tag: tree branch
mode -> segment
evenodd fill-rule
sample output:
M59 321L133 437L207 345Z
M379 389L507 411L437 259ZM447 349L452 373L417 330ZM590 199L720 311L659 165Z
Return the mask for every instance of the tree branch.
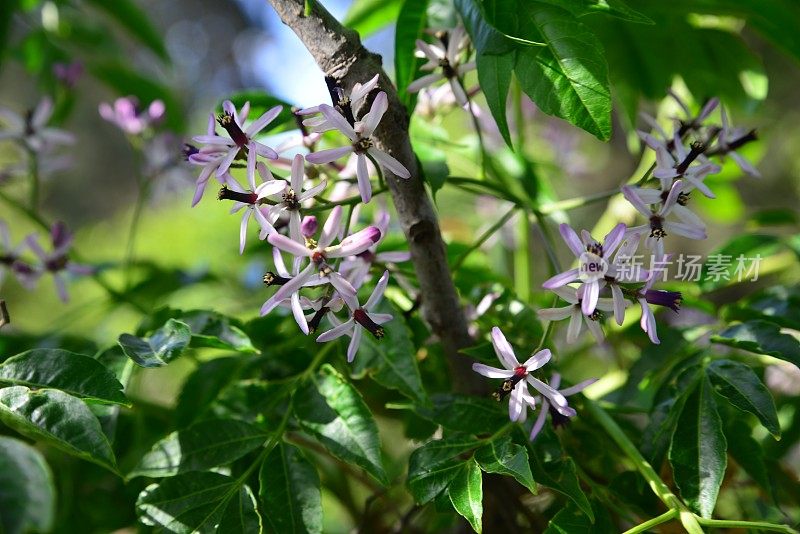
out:
M471 344L466 321L448 265L437 217L423 184L408 133L409 118L404 106L399 100L394 86L382 68L380 56L370 52L362 46L357 32L344 27L317 1L312 2L311 14L304 15L304 0L268 0L280 17L299 37L326 75L333 76L349 91L356 82L363 83L379 73L379 88L387 93L388 109L373 137L379 148L389 153L404 165L411 173L411 179L398 178L387 169L383 169L410 251L421 289L424 317L434 333L442 340L450 365L456 387L464 391L473 391L482 389L470 367L470 360L458 354L458 350Z

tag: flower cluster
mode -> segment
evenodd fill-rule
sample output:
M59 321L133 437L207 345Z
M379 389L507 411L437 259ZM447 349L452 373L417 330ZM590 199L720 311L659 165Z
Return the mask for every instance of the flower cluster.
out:
M6 223L0 219L0 286L4 279L6 271L11 272L23 287L27 289L33 289L42 275L48 272L52 275L59 297L63 302L67 302L69 297L66 288L66 278L71 275L89 275L94 271L91 267L73 262L69 257L69 252L72 246L73 236L64 223L58 222L52 225L50 233L50 249L48 253L41 245L37 234L30 234L18 246L12 246L10 237ZM27 249L34 255L36 260L31 262L24 257Z
M646 180L639 186L622 186L622 194L648 222L639 226L627 227L620 222L600 243L584 230L580 237L566 224L560 225L560 232L566 244L578 260L578 266L557 275L542 284L568 303L566 307L539 310L539 316L547 321L570 319L566 341L575 342L584 323L599 343L605 338L600 324L605 312L613 312L615 321L622 325L626 307L638 302L642 311L640 325L653 343L659 343L654 315L649 305L666 307L678 313L681 302L681 293L653 288L659 274L669 262L670 255L665 253L664 238L672 233L692 239L706 239L706 228L702 220L687 207L691 195L695 190L711 199L715 195L704 182L707 176L721 171L720 165L711 161L709 157L730 155L748 175L757 176L757 171L734 150L756 137L754 131L733 130L725 112L716 98L707 102L697 116L692 116L685 103L673 94L687 118L677 121L671 135L666 133L652 117L642 116L655 133L638 132L645 144L656 152L656 162L651 173L656 187L646 187ZM653 268L649 271L628 268L643 237L646 248L651 251ZM705 121L719 107L723 126L706 126ZM685 146L685 138L695 136L702 139Z
M324 342L346 335L352 338L346 355L351 362L358 349L364 329L377 339L384 337L383 325L392 316L375 311L390 280L386 266L409 259L407 253L378 253L376 249L389 227L388 211L378 210L376 224L351 232L350 228L358 223L357 215L344 220L339 184L349 185L344 177L346 169L333 164L348 154L354 167L358 192L362 201L367 204L373 196L369 165L400 178L411 178L407 168L376 145L375 134L388 108L387 94L378 89L378 75L347 92L332 79L327 79L333 105L323 104L294 112L302 138L290 140L274 148L267 141L256 139L284 110L276 105L248 125L249 102L237 109L231 101L224 101L222 115L210 116L206 133L193 139L201 147L188 146L188 162L203 167L196 184L193 206L199 202L212 175L221 183L218 199L234 202L230 212L242 212L239 253L244 252L250 220L254 218L259 227L259 238L271 244L275 271L266 273L263 279L265 286L278 288L263 304L260 313L264 316L279 307L289 308L301 331L307 335L316 332L326 317L332 328L318 336L317 341ZM356 294L369 277L372 266L385 270L368 299L361 305ZM346 137L349 145L316 151L322 133L336 130ZM244 166L248 185L242 186L233 175L234 169ZM313 208L314 212L330 210L320 229L316 216L307 212ZM339 179L328 199L320 198L332 181L327 178ZM296 149L309 150L289 157L280 154ZM366 109L370 96L374 96L368 110L359 116L358 112ZM289 170L287 178L279 176L278 171ZM217 133L218 125L228 136ZM340 312L347 312L343 319L336 316ZM284 254L292 256L285 262Z

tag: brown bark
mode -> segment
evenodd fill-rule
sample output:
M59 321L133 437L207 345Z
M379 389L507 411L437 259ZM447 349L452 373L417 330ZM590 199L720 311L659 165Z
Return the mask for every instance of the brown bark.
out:
M326 75L333 76L349 91L356 82L364 83L376 74L380 74L379 87L388 94L388 109L373 137L377 147L389 153L404 165L411 173L411 179L398 178L384 167L383 172L390 190L400 222L408 242L421 291L423 316L433 331L441 340L447 355L456 388L463 391L480 390L482 385L470 368L470 360L458 354L458 350L471 344L466 321L448 265L437 216L423 184L408 133L409 119L405 106L399 100L394 86L382 68L380 56L370 52L363 47L356 32L344 27L317 1L312 2L311 14L304 16L304 0L268 0L280 17L299 37Z

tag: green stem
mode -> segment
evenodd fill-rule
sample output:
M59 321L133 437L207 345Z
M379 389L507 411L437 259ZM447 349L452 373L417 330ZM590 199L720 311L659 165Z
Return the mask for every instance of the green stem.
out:
M798 534L798 531L786 525L782 525L765 522L734 520L707 519L700 517L696 517L697 522L703 526L713 528L735 528L759 530L777 532L781 532L789 534Z
M337 206L351 206L362 203L361 195L349 197L339 201L331 201L323 199L317 199L317 205L311 208L304 209L304 213L317 213L330 210ZM386 193L388 190L385 186L374 191L373 192L373 198L379 195Z
M522 91L519 83L513 83L513 95L515 118L518 149L521 153L524 149L525 141L525 124L522 106Z
M691 534L702 534L703 532L696 516L689 511L686 507L672 492L623 431L611 417L595 402L587 398L584 403L586 408L626 455L631 460L657 497L676 514L686 530Z
M564 211L582 207L594 203L602 201L621 193L619 189L609 191L553 202L540 206L538 211L543 215L548 215L558 211Z
M555 240L546 223L544 215L536 209L530 212L530 217L535 224L540 228L545 246L546 251L551 267L551 275L555 275L562 270L557 256L555 250Z
M123 270L125 277L125 285L126 289L130 289L132 278L131 270L134 259L135 251L135 243L143 209L147 196L149 188L149 180L137 181L137 195L129 228L126 250L123 266Z
M455 274L455 273L463 264L470 254L481 247L489 238L509 221L516 211L517 207L513 206L509 211L505 213L502 217L483 233L470 248L461 254L456 260L451 268L451 273Z
M30 192L29 207L32 212L37 213L38 211L40 192L40 183L38 159L37 153L33 150L28 149L29 166L29 170L31 182L30 187Z
M671 509L666 512L658 516L636 526L624 532L623 534L637 534L649 531L651 528L675 519L677 515L677 510Z
M481 173L481 177L485 179L487 174L486 171L486 165L488 157L484 142L482 133L478 119L474 113L471 104L471 99L461 78L459 78L458 81L464 90L467 100L468 111L472 121L478 141Z
M527 217L522 216L519 220L517 246L514 252L514 283L517 296L527 302L531 302L531 272L530 251L529 247L530 243L530 226Z

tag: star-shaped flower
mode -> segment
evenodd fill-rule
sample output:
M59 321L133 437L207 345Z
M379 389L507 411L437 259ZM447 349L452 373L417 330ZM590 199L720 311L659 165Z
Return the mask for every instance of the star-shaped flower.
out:
M319 164L332 162L348 154L353 154L357 159L357 177L359 189L362 199L366 204L370 201L372 194L371 184L367 167L367 155L371 156L382 166L401 178L410 178L410 173L401 163L387 153L375 147L372 137L388 107L387 94L381 91L376 97L369 112L360 120L351 125L341 113L332 107L324 104L319 106L320 110L329 122L337 129L348 137L352 144L348 146L315 152L307 155L306 160L312 163Z
M339 322L334 315L329 315L330 320L336 325L331 329L323 333L317 338L317 342L327 342L346 334L351 337L347 352L347 362L352 362L360 344L363 330L367 330L377 339L383 338L384 330L380 325L384 324L393 318L390 314L377 313L373 311L380 303L388 283L389 272L385 271L367 301L361 307L355 296L344 296L344 300L352 314L346 322L335 324Z

